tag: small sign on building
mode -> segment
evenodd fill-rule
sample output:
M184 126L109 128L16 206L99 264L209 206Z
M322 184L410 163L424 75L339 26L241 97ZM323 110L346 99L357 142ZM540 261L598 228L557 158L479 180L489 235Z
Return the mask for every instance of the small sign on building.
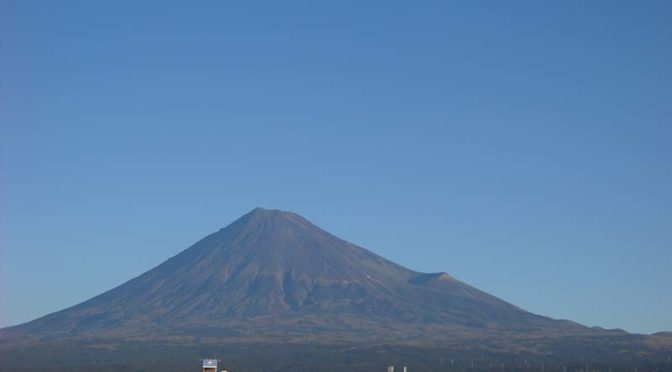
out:
M218 362L216 359L204 359L203 362L203 372L217 372Z

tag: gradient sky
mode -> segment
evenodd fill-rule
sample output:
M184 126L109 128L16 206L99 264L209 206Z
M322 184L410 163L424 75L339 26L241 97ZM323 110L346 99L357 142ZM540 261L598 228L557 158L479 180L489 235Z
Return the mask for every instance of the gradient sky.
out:
M147 270L257 206L295 211L331 232L415 270L447 273L535 313L634 332L672 331L672 4L667 1L238 1L74 1L0 0L0 119L1 151L0 326L14 325L83 301Z

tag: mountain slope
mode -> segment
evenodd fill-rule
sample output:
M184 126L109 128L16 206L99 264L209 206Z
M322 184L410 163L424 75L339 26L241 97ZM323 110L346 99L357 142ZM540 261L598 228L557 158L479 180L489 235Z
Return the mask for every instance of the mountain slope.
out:
M442 334L448 336L465 333L552 330L556 332L582 332L587 329L570 322L553 320L532 314L461 282L444 273L427 274L413 271L327 233L296 214L257 208L221 230L206 237L189 248L135 279L78 305L8 330L13 333L54 337L164 337L176 335L208 335L212 337L243 338L262 333L265 337L295 335L343 338L368 337L410 337Z
M448 367L443 361L450 361L450 370L559 370L572 369L619 370L672 370L669 357L672 347L672 338L665 334L646 336L586 327L574 323L535 315L472 287L444 273L415 272L325 232L296 214L257 208L226 227L210 235L151 270L107 292L75 306L15 327L0 329L0 372L9 371L183 371L197 368L198 357L221 356L231 370L261 371L330 371L341 369L360 371L382 370L389 364L410 365L414 370L443 371Z

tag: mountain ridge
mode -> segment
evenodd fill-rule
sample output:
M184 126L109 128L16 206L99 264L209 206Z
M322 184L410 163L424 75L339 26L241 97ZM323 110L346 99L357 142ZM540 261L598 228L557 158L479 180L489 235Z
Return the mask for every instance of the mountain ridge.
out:
M186 360L206 350L237 350L231 357L248 370L277 370L274 359L257 354L254 350L273 353L288 366L295 366L295 349L311 350L312 356L300 356L298 370L316 370L312 360L334 357L327 350L333 347L343 350L343 357L334 359L345 365L357 359L363 372L397 352L405 353L419 365L433 365L427 358L453 349L453 358L463 358L465 352L486 354L505 359L522 354L527 358L554 355L561 361L605 355L603 362L618 366L636 359L644 365L652 358L664 361L665 353L672 349L672 337L664 333L653 336L632 335L621 331L590 328L568 320L558 320L534 314L460 281L446 272L425 273L412 270L329 233L296 213L256 208L230 224L206 236L184 250L144 273L108 291L76 305L17 326L0 329L0 371L44 370L41 360L61 360L54 371L73 371L73 361L83 361L81 370L100 365L100 360L113 357L127 362L109 370L127 371L130 365L142 365L153 371L157 366L146 353L175 353L173 361L162 366L167 370L178 370L175 363L187 365ZM26 365L37 349L43 357Z
M296 213L256 208L227 226L203 238L188 248L148 271L115 288L72 307L11 328L15 331L40 334L82 336L104 333L126 335L155 333L188 334L194 329L210 328L214 329L233 328L239 323L252 323L247 327L276 328L278 332L295 331L295 321L315 318L328 333L347 334L355 323L366 322L379 337L413 334L425 326L437 323L444 329L529 329L548 327L578 331L588 329L579 325L535 315L459 281L446 273L421 273L392 262L368 250L341 239L321 229ZM416 324L418 329L410 329L409 324ZM277 317L274 322L263 317Z

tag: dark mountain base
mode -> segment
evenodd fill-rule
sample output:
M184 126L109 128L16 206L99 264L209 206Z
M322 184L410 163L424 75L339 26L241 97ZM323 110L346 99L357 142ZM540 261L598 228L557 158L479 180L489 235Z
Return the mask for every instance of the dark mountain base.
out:
M230 371L262 372L279 371L385 371L387 365L395 365L400 372L402 366L408 366L410 371L587 371L656 371L672 371L672 361L669 353L637 342L628 336L621 338L547 340L536 344L532 339L510 344L511 351L506 352L489 349L486 343L474 341L470 344L434 346L383 344L376 345L271 343L267 344L228 343L180 344L176 343L156 344L137 342L119 344L85 341L51 342L0 352L0 371L138 371L199 371L199 359L214 357L221 359L222 366Z
M665 333L647 336L583 326L573 322L536 315L468 285L446 273L422 273L404 267L324 231L297 214L258 208L138 277L85 302L24 324L0 330L0 371L197 371L200 358L218 356L231 371L384 371L387 365L408 366L410 371L508 371L553 370L672 371L672 335Z

